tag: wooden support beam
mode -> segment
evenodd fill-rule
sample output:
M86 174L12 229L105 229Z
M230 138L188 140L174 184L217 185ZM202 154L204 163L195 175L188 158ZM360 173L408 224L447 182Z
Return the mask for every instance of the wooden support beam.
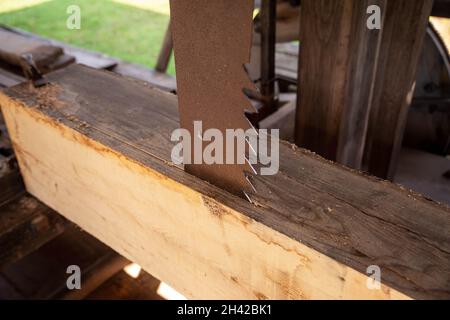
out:
M450 298L450 209L422 198L388 182L372 179L331 163L285 142L280 145L280 172L275 176L258 176L253 179L258 192L250 203L188 174L171 163L171 134L178 126L177 103L175 96L111 73L74 65L47 76L52 85L38 89L22 84L0 93L0 103L28 190L44 202L126 257L189 298ZM371 264L381 267L382 290L368 290L366 270Z
M260 91L263 97L264 102L263 107L259 112L266 115L272 113L276 110L275 87L275 55L276 33L276 19L277 5L276 0L262 0L260 13L261 43L261 59L260 63L261 71L261 76Z
M157 72L166 73L172 55L173 49L173 44L170 19L169 22L164 38L161 50L160 51L155 69Z
M299 58L299 95L296 119L296 144L318 153L328 159L359 169L361 166L371 102L374 74L377 60L380 31L367 29L367 8L371 5L385 6L385 0L370 1L366 0L332 0L328 1L302 0L300 30L301 48Z
M130 262L102 243L73 224L67 223L66 227L64 232L35 251L29 253L14 263L2 267L0 273L0 299L8 300L12 298L29 299L51 299L55 300L68 299L84 299L110 278L119 272ZM71 265L76 265L80 267L81 273L81 289L71 290L67 288L67 268ZM63 220L63 218L54 212L53 214ZM37 200L28 195L29 199Z
M90 300L164 300L165 297L159 296L159 289L161 282L143 270L140 271L139 275L136 279L132 277L123 270L116 274L83 299ZM173 296L169 298L173 298Z
M432 8L433 0L419 0L415 1L405 0L387 0L386 9L376 73L374 85L373 99L364 158L365 165L370 173L382 178L392 179L395 172L398 155L401 147L410 104L413 96L416 72L423 46L428 21Z

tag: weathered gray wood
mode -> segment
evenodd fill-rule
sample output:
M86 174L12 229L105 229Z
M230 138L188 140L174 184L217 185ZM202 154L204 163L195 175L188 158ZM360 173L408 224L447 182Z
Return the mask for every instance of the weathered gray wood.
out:
M0 29L0 43L2 44L0 48L0 59L12 65L20 66L21 60L21 55L25 53L32 53L38 67L55 59L63 53L62 48L53 46L41 42L6 30Z
M67 56L74 57L77 63L100 69L109 69L114 67L119 61L104 54L73 46L56 40L43 37L20 29L8 27L4 25L0 25L0 34L4 34L14 39L20 39L21 43L23 43L24 47L37 47L44 46L51 47L62 48L67 55L63 55L64 59L67 59ZM60 66L58 63L58 68L66 66L68 62L66 61L61 61Z
M329 159L359 169L363 153L368 120L370 112L372 87L378 51L379 30L369 30L366 25L368 16L366 12L369 5L375 4L383 8L386 1L364 1L358 0L344 1L338 0L324 1L306 0L302 2L301 17L301 47L299 59L299 94L296 125L296 143Z
M40 72L45 73L64 67L75 61L75 57L65 54L62 48L43 41L26 36L0 27L0 43L2 44L0 47L0 61L20 68L23 54L32 54L34 61Z
M155 71L147 67L119 60L100 53L73 46L51 39L47 39L24 31L12 28L8 28L0 25L0 31L7 32L17 36L24 37L27 41L41 45L50 45L62 47L65 52L76 58L76 62L97 69L106 69L111 70L122 75L145 81L162 90L176 92L176 82L175 77ZM5 71L0 69L0 86L8 87L23 81L23 78L17 76L14 80L10 79L9 72L2 75Z
M388 0L386 9L379 55L373 92L373 99L364 157L365 165L371 174L384 178L392 179L397 165L397 159L402 143L409 107L413 96L416 72L423 46L427 25L433 2L432 0L419 0L415 1L403 0Z
M170 92L176 92L177 86L175 77L170 75L157 72L149 68L135 64L130 63L126 62L121 62L111 70L121 75L133 78L147 82L153 86L159 89Z
M25 78L8 71L3 69L0 69L0 87L8 87L19 84L21 82L25 81Z
M355 6L355 11L352 17L352 24L350 34L350 43L348 49L349 59L348 64L344 103L339 134L338 147L336 158L337 162L356 169L361 169L365 145L367 131L372 101L378 56L382 31L377 29L371 30L366 27L368 16L366 12L369 5L378 5L381 9L381 20L383 16L386 6L386 0L372 1L361 1L357 0Z
M390 183L370 178L329 162L304 150L283 143L280 150L281 170L276 176L253 178L258 193L252 196L252 204L185 173L181 168L171 165L170 154L173 145L170 141L170 134L178 125L178 118L176 97L147 87L138 82L130 81L107 72L100 72L76 65L48 76L54 86L35 90L25 85L7 89L6 94L29 108L34 108L47 117L74 130L116 152L192 189L215 201L235 210L356 270L365 273L367 267L374 264L381 267L383 283L413 298L450 298L450 210Z

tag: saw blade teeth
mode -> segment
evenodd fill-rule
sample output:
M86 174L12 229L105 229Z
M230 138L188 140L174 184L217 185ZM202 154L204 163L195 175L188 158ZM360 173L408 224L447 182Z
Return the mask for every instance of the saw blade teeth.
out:
M253 204L253 202L251 198L247 192L243 191L242 192L247 200L252 204Z
M257 157L257 149L256 151L253 145L251 140L250 142L250 138L246 135L245 140L248 147L249 154L251 151L251 154L255 157ZM252 130L252 134L255 138L256 140L255 142L257 143L259 135L258 131L252 126L250 129Z
M245 66L245 64L242 65L245 76L243 80L242 80L244 84L243 85L243 90L248 90L252 91L259 92L259 90L258 88L248 75L248 72Z
M250 186L251 186L253 193L257 193L257 190L254 184L251 180L251 175L247 174L245 174L245 178Z
M260 134L258 132L251 122L246 116L245 119L247 122L250 130L251 129L254 132L252 133L256 135Z
M246 165L246 167L250 169L251 170L246 170L249 171L249 172L254 174L257 175L257 171L253 165L253 163L252 165L247 157L245 157Z
M250 108L244 108L244 112L252 114L253 113L258 113L258 110L254 102L253 101L252 97L258 96L257 90L253 90L245 87L243 87L242 92L247 99L249 100L250 104Z
M256 188L255 187L252 183L247 177L246 179L251 188L253 193L256 194L257 192ZM244 193L246 192L244 191L243 191Z
M258 155L256 150L255 150L252 145L248 140L247 142L248 147L249 145L249 150L254 157L258 157L256 156Z

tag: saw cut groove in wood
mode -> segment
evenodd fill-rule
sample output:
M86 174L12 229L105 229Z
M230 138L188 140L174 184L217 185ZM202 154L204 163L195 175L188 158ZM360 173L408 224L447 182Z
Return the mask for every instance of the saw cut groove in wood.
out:
M245 115L246 111L254 111L249 99L244 94L244 89L257 90L245 71L244 65L250 62L250 54L254 0L196 0L186 1L170 0L172 27L175 62L177 73L177 91L179 99L180 125L191 133L191 154L194 155L194 139L198 139L203 151L207 145L194 129L194 121L202 121L203 132L209 129L219 129L224 138L226 129L241 129L245 130L253 128ZM245 175L254 172L250 164L225 164L224 160L222 164L185 164L186 171L241 196L243 192L252 193L253 189ZM239 156L235 147L235 160ZM227 11L231 14L220 14ZM226 150L224 140L223 150ZM225 151L222 156L225 160Z
M170 141L170 133L179 126L176 96L159 91L144 84L104 71L74 65L48 75L49 85L37 89L25 83L0 92L0 103L28 191L45 203L159 279L189 298L266 299L349 299L450 298L450 209L384 181L366 177L286 143L280 145L280 172L274 176L254 176L254 183L262 192L255 195L253 204L187 173L182 168L171 163L170 153L174 143ZM381 290L370 290L367 286L367 269L375 265L381 269Z

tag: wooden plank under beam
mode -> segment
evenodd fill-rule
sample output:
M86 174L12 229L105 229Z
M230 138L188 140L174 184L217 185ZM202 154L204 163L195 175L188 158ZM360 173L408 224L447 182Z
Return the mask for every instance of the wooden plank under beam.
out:
M428 20L432 8L433 0L388 0L387 3L376 73L371 111L364 157L364 165L370 173L382 178L392 179L395 172L398 156L402 143L409 107L413 96L416 77L416 71L423 48L423 41L425 37Z
M64 50L60 47L41 41L37 39L33 39L6 29L0 26L0 42L2 45L0 48L0 61L4 64L8 64L14 72L15 69L21 70L22 56L24 54L32 54L35 63L41 73L46 73L66 66L74 62L75 58L70 55L64 54Z
M328 1L302 0L300 30L301 48L299 58L299 95L296 119L296 144L318 153L326 158L357 169L361 167L369 116L380 34L380 30L368 30L367 25L368 16L366 12L369 5L377 5L384 9L385 0L370 1L366 0L332 0Z
M46 206L33 197L27 194L19 195L16 198L8 203L0 206L0 269L4 269L4 266L12 263L31 253L63 232L68 222L62 217L51 209Z
M372 179L331 163L306 151L285 143L280 146L280 172L275 176L253 178L258 191L251 203L190 175L171 163L170 155L173 144L170 140L171 133L178 125L176 96L164 93L138 82L108 72L75 65L48 75L51 86L36 89L24 83L0 93L0 103L16 152L27 189L41 200L126 257L189 298L407 298L450 298L450 209L427 200L388 182ZM368 290L366 269L373 264L381 268L382 290Z

